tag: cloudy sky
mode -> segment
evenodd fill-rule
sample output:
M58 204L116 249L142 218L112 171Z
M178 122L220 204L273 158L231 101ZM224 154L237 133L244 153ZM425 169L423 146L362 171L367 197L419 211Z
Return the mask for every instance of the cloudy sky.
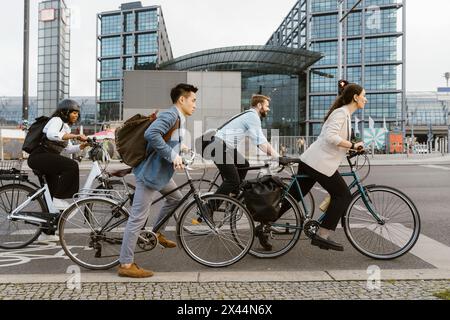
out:
M162 6L173 51L175 57L202 50L226 46L258 44L264 44L296 2L296 0L228 0L224 1L214 0L142 0L143 5L153 5L158 4ZM437 87L445 85L444 72L450 72L450 18L450 0L407 0L407 91L434 91ZM96 13L104 11L115 10L126 0L66 0L67 5L72 8L73 22L71 45L71 96L95 96L95 31ZM0 62L0 96L20 96L22 88L23 1L19 0L3 1L0 13L0 36L1 41ZM31 0L30 69L30 95L35 96L37 84L37 42L38 0Z

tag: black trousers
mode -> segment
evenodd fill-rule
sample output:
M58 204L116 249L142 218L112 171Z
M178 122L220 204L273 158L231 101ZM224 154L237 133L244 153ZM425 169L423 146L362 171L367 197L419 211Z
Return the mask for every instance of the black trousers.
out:
M247 174L248 170L238 170L238 168L245 168L249 167L249 162L236 149L228 147L221 139L214 139L214 148L212 152L213 159L222 177L223 182L216 191L216 194L221 194L228 195L231 193L238 194L240 184L245 178Z
M48 152L41 148L33 152L28 159L28 164L30 168L40 171L45 175L52 197L61 198L59 199L71 198L79 189L79 168L77 163L73 160L62 156L58 154Z
M352 199L351 194L345 181L337 170L330 178L303 163L300 163L298 170L298 175L307 175L309 178L302 178L299 180L301 189L303 196L308 194L317 181L331 196L331 201L320 227L330 230L336 230L338 224L342 217L345 213ZM291 188L290 194L300 202L300 195L298 192L297 188Z

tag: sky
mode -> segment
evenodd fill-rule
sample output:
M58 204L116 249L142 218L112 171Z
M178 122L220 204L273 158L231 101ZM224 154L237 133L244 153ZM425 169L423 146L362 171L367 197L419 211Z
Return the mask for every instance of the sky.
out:
M295 0L228 0L224 1L214 0L141 0L144 5L161 5L173 51L174 57L203 50L227 46L244 45L264 45L297 1ZM450 72L450 20L447 16L450 12L450 0L407 0L407 74L406 87L407 91L435 91L437 87L445 86L444 72ZM120 0L66 0L67 5L72 9L71 52L71 75L70 92L71 96L95 96L95 69L96 55L95 46L96 14L105 11L117 10L121 3L132 1ZM1 41L0 60L0 96L20 96L22 91L23 7L23 0L2 0L2 9L0 13L0 37ZM37 52L38 0L31 0L30 65L30 96L36 96L37 80Z

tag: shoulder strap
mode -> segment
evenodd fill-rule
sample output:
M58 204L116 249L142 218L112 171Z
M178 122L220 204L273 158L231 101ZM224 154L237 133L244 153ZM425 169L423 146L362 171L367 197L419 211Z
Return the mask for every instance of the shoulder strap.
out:
M217 129L217 130L221 130L222 129L227 125L236 119L243 115L247 113L252 112L252 110L247 110L243 112L237 115L236 115L229 120L227 122Z
M175 130L180 129L181 124L180 117L178 116L176 121L174 125L163 137L163 138L166 142L170 140L172 135L173 134ZM182 137L178 138L181 139L181 138Z

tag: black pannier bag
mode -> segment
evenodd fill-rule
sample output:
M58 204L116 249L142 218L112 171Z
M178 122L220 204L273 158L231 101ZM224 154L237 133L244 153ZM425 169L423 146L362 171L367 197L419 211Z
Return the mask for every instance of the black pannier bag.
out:
M285 185L279 177L269 175L259 178L251 180L247 180L243 185L243 193L246 206L255 221L262 222L272 222L278 219L280 212Z

